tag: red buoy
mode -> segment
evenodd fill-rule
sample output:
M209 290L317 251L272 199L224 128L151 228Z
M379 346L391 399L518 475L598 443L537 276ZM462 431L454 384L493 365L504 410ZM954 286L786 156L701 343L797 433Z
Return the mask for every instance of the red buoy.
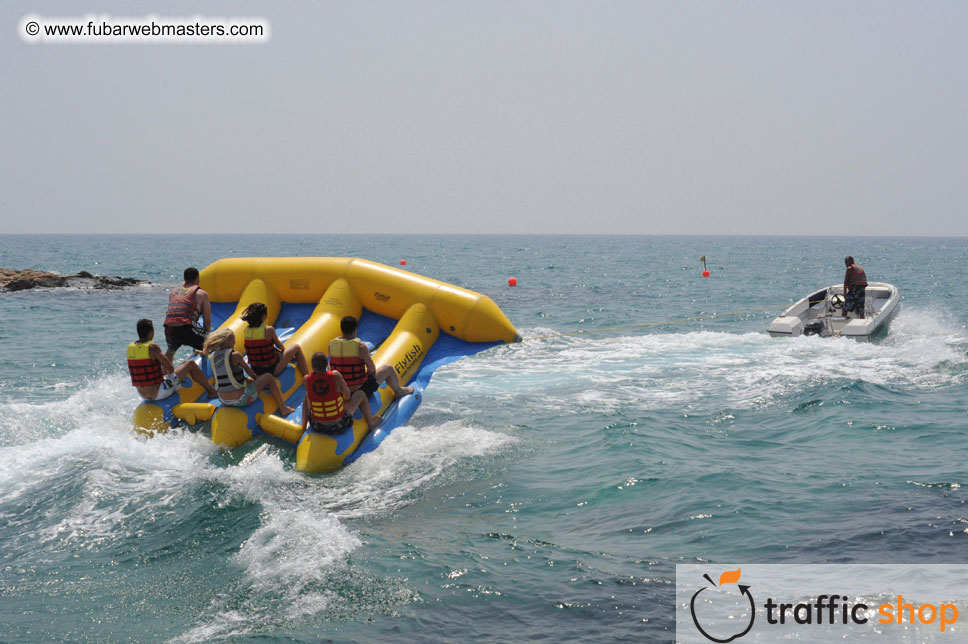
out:
M510 277L508 280L508 285L511 287L515 287L517 284L517 279L514 277Z
M702 273L703 278L704 277L708 277L710 276L710 272L708 270L704 270Z
M400 261L400 265L406 265L407 263L408 262L404 259L401 259Z

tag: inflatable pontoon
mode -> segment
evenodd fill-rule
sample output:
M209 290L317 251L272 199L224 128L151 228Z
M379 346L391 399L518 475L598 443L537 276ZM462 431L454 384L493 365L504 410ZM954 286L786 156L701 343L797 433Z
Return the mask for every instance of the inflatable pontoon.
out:
M301 430L304 391L301 374L291 364L277 377L285 402L297 411L285 418L273 414L277 405L264 390L255 402L243 408L222 406L218 399L209 401L201 385L188 381L176 394L161 402L143 401L134 412L135 429L144 432L158 431L183 423L211 422L212 441L229 450L256 436L270 436L296 446L296 468L309 473L331 472L375 448L393 428L406 424L418 406L435 368L497 345L521 341L514 327L493 301L484 295L399 269L356 258L235 258L218 260L200 272L200 285L212 300L212 326L234 330L237 351L244 353L244 323L239 316L251 302L262 302L268 307L268 320L284 343L299 342L308 360L315 352L328 353L329 342L340 335L340 320L349 314L359 319L358 337L369 346L375 365L392 364L402 385L413 385L414 393L397 400L385 384L368 399L372 413L383 415L383 423L371 434L357 410L352 428L334 436ZM210 361L196 354L200 368L211 379Z

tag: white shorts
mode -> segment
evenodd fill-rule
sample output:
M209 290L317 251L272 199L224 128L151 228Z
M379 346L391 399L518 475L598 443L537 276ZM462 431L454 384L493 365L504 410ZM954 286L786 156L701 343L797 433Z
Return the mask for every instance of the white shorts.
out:
M164 378L162 382L160 383L158 392L153 401L160 401L169 397L181 388L181 384L178 378L175 374L167 374Z

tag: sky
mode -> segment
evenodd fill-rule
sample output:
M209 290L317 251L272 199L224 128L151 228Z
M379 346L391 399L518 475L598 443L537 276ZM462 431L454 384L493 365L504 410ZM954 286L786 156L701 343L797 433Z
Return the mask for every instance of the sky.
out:
M968 182L968 3L959 1L579 1L561 0L269 2L49 2L12 0L0 4L0 233L322 233L918 235L968 236L965 193ZM265 44L61 44L25 42L18 30L25 15L82 17L88 13L124 17L256 16L270 23L271 37Z

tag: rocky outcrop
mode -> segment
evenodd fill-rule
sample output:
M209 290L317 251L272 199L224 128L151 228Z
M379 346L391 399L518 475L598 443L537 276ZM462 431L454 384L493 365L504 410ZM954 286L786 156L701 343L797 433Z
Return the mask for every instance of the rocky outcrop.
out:
M85 271L72 275L61 275L54 273L32 270L17 270L0 268L0 291L17 291L41 287L69 287L99 289L116 289L149 283L135 278L104 276L97 276Z

